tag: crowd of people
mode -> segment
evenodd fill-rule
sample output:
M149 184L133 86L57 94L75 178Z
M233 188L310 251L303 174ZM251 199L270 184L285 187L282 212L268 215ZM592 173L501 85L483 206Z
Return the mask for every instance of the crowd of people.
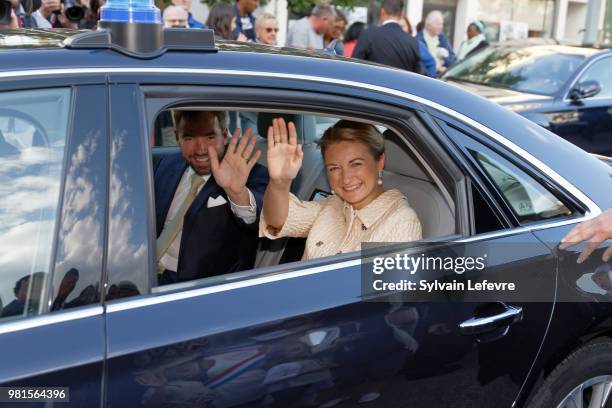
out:
M197 20L191 12L192 0L174 0L162 10L164 28L209 28L213 30L217 39L245 41L277 46L282 45L313 50L320 50L346 56L380 63L433 77L437 77L458 61L462 60L487 46L484 23L476 19L467 28L467 38L455 52L443 31L444 23L442 12L433 10L414 28L404 13L404 0L384 0L381 5L378 25L368 27L365 22L356 21L349 25L346 15L340 10L326 4L315 5L308 15L290 24L285 45L278 43L279 22L273 14L263 13L257 17L253 14L259 6L259 0L236 0L234 4L218 3L211 8L205 23ZM31 28L54 28L91 29L97 26L101 8L107 0L1 0L11 3L11 15L4 22L0 21L0 29Z

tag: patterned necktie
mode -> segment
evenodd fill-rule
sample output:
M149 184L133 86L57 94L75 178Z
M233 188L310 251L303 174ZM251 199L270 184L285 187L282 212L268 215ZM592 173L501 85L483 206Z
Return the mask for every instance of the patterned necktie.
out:
M205 182L202 176L194 173L191 177L191 185L189 193L188 193L175 216L163 230L157 240L157 254L158 270L162 269L163 272L163 267L159 266L159 261L175 239L178 234L182 229L185 214L193 202L197 194L199 187Z

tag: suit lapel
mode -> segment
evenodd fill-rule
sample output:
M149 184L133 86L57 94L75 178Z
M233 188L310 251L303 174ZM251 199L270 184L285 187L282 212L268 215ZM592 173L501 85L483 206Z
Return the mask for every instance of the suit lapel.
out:
M192 204L188 210L185 216L184 228L188 228L191 224L190 220L202 207L206 205L208 198L213 197L218 197L223 191L216 183L211 173L211 176L208 180L204 185Z

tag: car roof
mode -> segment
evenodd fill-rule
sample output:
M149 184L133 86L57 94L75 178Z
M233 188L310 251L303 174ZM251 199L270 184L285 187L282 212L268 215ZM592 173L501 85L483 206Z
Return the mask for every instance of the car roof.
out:
M571 183L579 186L589 195L605 197L601 190L594 187L608 182L609 167L580 149L530 121L488 100L441 81L401 70L317 52L228 41L215 41L217 51L169 51L153 59L134 58L109 49L67 49L61 44L65 39L79 33L75 31L16 30L2 34L2 42L12 42L11 38L25 38L33 43L39 41L38 45L31 45L12 48L12 52L0 52L0 78L14 75L14 71L38 70L48 74L60 69L63 74L89 68L103 72L107 67L109 72L113 69L149 70L154 69L181 69L208 70L220 73L227 71L276 79L293 78L308 90L308 82L329 85L340 84L409 97L434 109L459 113L462 117L475 121L501 135L554 170ZM593 176L586 187L584 178L566 164L580 161L585 174L591 167ZM602 167L605 171L604 178L596 183L591 183L596 174L603 174ZM517 126L517 122L521 122L523 127ZM517 133L517 127L524 130Z
M54 50L66 49L66 41L80 34L93 32L90 30L49 29L13 29L0 31L0 51L9 51L39 49ZM258 52L271 52L272 49L279 53L307 56L317 58L338 58L331 54L294 48L284 47L271 47L263 44L221 40L215 39L215 45L220 50L224 50Z

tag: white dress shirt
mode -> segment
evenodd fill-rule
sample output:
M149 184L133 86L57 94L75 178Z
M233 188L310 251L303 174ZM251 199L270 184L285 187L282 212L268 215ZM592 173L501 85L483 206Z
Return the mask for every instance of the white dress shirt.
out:
M190 180L194 171L191 167L187 167L178 185L172 200L172 202L165 220L164 229L167 228L171 220L175 217L183 202L189 193L191 184ZM160 259L160 264L166 269L173 271L177 271L178 267L178 261L182 231L179 231L175 239L170 245L165 253ZM253 195L251 191L247 189L249 196L250 206L239 206L229 200L232 212L246 223L251 225L256 219L256 203ZM198 194L210 178L210 174L201 176L205 182L198 190Z

